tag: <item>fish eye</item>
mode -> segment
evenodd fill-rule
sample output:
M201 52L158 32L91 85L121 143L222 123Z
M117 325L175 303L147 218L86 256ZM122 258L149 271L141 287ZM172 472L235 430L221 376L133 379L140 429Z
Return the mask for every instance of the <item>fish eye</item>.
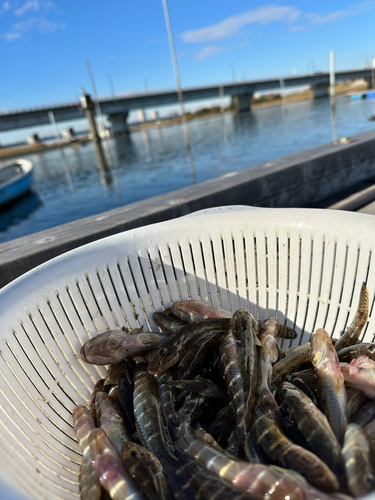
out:
M159 350L159 355L163 357L167 355L168 351L168 349L164 347Z

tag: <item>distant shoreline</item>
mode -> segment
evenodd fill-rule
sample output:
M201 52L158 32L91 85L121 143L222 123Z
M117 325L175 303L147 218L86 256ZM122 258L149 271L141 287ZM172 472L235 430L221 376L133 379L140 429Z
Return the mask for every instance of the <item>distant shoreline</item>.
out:
M34 144L27 144L21 145L0 147L0 161L9 159L43 152L62 147L71 147L78 146L90 141L89 135L86 135L73 142L55 142L47 144L42 142L38 142ZM295 102L308 101L313 99L314 95L312 90L305 90L307 91L287 95L283 97L276 93L272 94L267 94L259 99L253 99L251 105L251 109L258 109L278 106ZM203 108L193 113L187 113L187 121L218 116L229 113L234 113L234 107L231 103L222 113L219 106L208 108ZM173 118L133 125L129 125L129 131L148 130L146 129L166 127L180 123L182 121L181 116ZM367 84L359 85L361 84L354 85L353 82L349 84L345 83L336 85L336 95L347 95L354 92L360 92L368 89Z

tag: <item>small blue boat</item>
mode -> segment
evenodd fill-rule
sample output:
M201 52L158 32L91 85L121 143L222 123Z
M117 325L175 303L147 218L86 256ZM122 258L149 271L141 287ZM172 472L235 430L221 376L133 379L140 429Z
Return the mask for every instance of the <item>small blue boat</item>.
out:
M30 189L33 177L33 165L31 161L23 159L20 159L7 163L0 167L0 206L1 206L10 201L17 198L25 193Z

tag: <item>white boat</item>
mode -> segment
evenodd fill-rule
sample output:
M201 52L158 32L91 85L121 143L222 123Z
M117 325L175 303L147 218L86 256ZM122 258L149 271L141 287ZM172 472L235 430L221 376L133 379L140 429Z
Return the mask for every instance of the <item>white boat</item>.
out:
M27 192L31 187L33 176L33 165L31 161L23 159L18 159L7 163L0 167L0 206L12 200L17 198Z

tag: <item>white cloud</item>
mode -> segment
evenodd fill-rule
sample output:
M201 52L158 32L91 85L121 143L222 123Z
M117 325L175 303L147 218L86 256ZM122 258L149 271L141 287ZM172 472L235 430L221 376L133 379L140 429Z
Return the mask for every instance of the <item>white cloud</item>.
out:
M198 61L201 61L226 50L225 48L219 47L213 45L209 45L204 47L199 51L199 52L195 54L194 59Z
M47 10L54 8L54 4L49 0L46 1L41 3L39 0L27 0L21 7L16 9L14 12L15 15L20 16L21 16L31 11Z
M37 0L29 0L19 8L14 11L14 12L17 16L21 16L25 14L28 11L38 11L40 8L39 1Z
M4 37L6 41L11 42L21 37L21 33L17 32L9 32L5 34Z
M220 40L228 38L234 35L244 27L249 24L260 24L262 25L277 21L290 22L296 21L299 17L301 12L293 6L280 6L272 4L250 10L242 14L238 15L232 16L217 24L199 29L187 31L181 34L182 41L186 43L198 43L216 40Z
M342 19L359 15L375 8L375 1L371 0L366 2L351 6L347 9L332 12L324 15L310 12L310 13L303 14L301 21L305 21L304 23L296 25L292 27L292 31L299 31L305 29L309 29Z
M7 10L10 9L10 4L7 0L6 2L3 2L2 7L3 10Z
M51 33L58 29L63 30L66 28L66 24L59 24L55 22L52 22L44 18L33 17L22 22L16 23L9 32L7 32L1 36L7 41L10 42L20 38L27 32L33 31L37 32L41 34L46 34Z

